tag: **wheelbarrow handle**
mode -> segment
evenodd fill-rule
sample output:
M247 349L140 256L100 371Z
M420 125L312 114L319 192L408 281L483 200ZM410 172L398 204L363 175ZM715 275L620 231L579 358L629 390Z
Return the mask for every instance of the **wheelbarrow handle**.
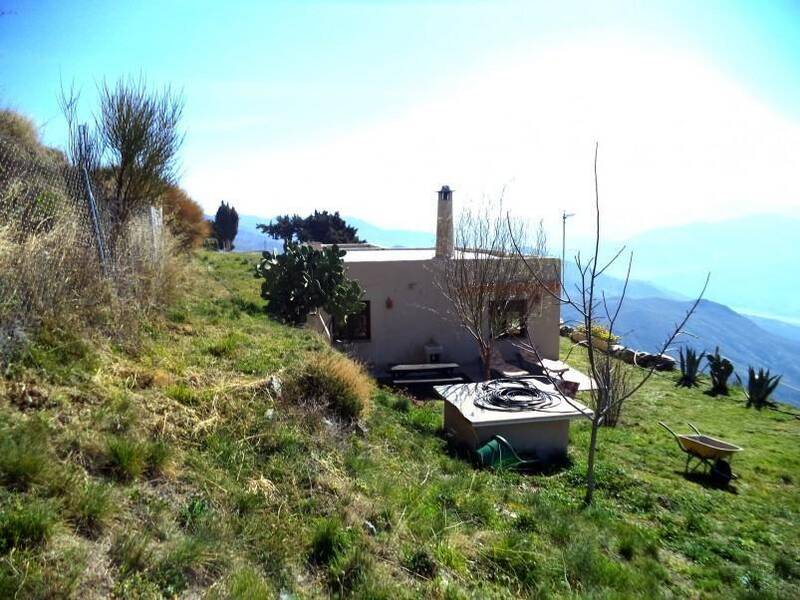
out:
M701 435L702 435L701 433L692 423L688 422L686 423L694 430L696 434Z
M670 433L672 434L676 442L681 450L682 451L686 452L682 442L679 436L663 422L659 421L658 423L663 427Z
M676 438L677 441L678 437L672 429L666 425L663 421L659 421L658 424L664 428Z

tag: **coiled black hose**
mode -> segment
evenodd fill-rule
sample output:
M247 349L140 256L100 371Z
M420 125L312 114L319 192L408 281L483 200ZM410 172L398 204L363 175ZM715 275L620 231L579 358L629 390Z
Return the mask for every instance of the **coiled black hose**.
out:
M521 411L545 410L557 405L561 397L558 393L541 390L526 380L502 378L483 383L478 386L477 394L473 402L475 406L489 410L513 412Z

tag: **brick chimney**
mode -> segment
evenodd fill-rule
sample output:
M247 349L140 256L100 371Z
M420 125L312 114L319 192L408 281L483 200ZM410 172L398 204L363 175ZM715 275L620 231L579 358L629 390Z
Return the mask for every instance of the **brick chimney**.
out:
M452 192L448 186L444 185L438 193L437 222L436 241L435 258L451 258L454 253L454 238L453 221Z

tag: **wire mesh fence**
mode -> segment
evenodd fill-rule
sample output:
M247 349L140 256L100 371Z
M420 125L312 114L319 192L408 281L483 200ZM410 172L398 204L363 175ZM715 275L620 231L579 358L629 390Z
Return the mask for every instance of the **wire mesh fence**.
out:
M0 136L0 223L5 229L7 235L18 241L27 236L38 235L51 231L59 222L68 219L77 224L79 233L78 242L95 247L98 253L98 268L105 268L108 242L104 234L107 217L101 207L94 202L90 178L81 169L69 165L57 151L36 147L30 148Z
M162 212L146 203L144 209L129 216L123 224L112 222L112 189L102 173L92 177L84 170L69 164L62 153L22 139L0 135L0 363L28 332L42 322L72 318L84 323L94 320L119 321L107 316L119 306L142 306L153 302L163 284L163 271L166 254Z
M69 220L77 224L78 242L94 248L97 254L98 268L107 274L113 270L114 262L110 254L109 232L113 231L112 214L108 209L110 200L105 193L105 187L82 168L70 165L58 151L37 147L30 148L0 135L0 227L4 227L8 235L18 238L48 232L60 221ZM163 215L160 208L149 206L130 220L149 227L149 247L139 249L157 254L163 251Z

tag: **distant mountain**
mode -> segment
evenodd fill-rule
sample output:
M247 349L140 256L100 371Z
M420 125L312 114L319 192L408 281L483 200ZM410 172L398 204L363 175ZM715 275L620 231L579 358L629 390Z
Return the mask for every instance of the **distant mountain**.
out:
M240 252L245 252L269 250L273 251L282 249L282 242L271 238L260 232L256 227L257 224L268 223L270 219L251 215L239 215L239 227L237 236L234 242L235 251Z
M654 285L645 281L631 279L628 283L626 291L626 298L645 298L658 297L676 300L685 300L686 298L676 293ZM608 298L620 296L624 287L624 279L603 274L598 277L598 291L604 292ZM578 294L580 278L580 271L575 263L566 261L565 281L566 291L574 296Z
M686 333L678 343L699 350L713 351L718 344L722 353L734 363L737 373L746 381L748 365L770 368L773 373L783 374L782 384L775 395L779 400L800 406L800 350L800 341L790 339L765 330L748 318L725 306L715 302L703 300L685 328ZM662 345L666 337L691 305L691 301L662 298L641 298L629 297L625 302L615 329L622 338L622 343L633 348L648 351L655 351ZM579 315L567 306L562 309L562 318L577 321ZM677 347L671 354L677 354Z
M774 319L751 315L744 315L749 319L766 331L800 343L800 325L798 325Z
M712 223L700 223L645 232L627 241L626 246L634 252L634 271L637 277L654 282L687 297L697 294L707 273L711 272L711 280L706 297L742 311L800 320L800 244L797 240L800 229L800 220L776 215L754 215L742 218ZM619 276L623 267L621 262L611 274Z
M358 229L358 237L373 244L388 248L396 247L415 248L429 248L435 246L435 237L433 233L419 231L384 229L373 225L360 219L353 217L344 217L345 221Z
M347 223L356 227L360 238L378 246L389 247L432 247L434 243L434 234L416 231L384 229L380 228L360 219L352 217L343 217ZM256 228L257 224L268 223L274 217L260 217L252 215L239 215L239 230L234 243L235 251L242 252L260 251L267 250L273 251L282 249L282 242L268 237Z

